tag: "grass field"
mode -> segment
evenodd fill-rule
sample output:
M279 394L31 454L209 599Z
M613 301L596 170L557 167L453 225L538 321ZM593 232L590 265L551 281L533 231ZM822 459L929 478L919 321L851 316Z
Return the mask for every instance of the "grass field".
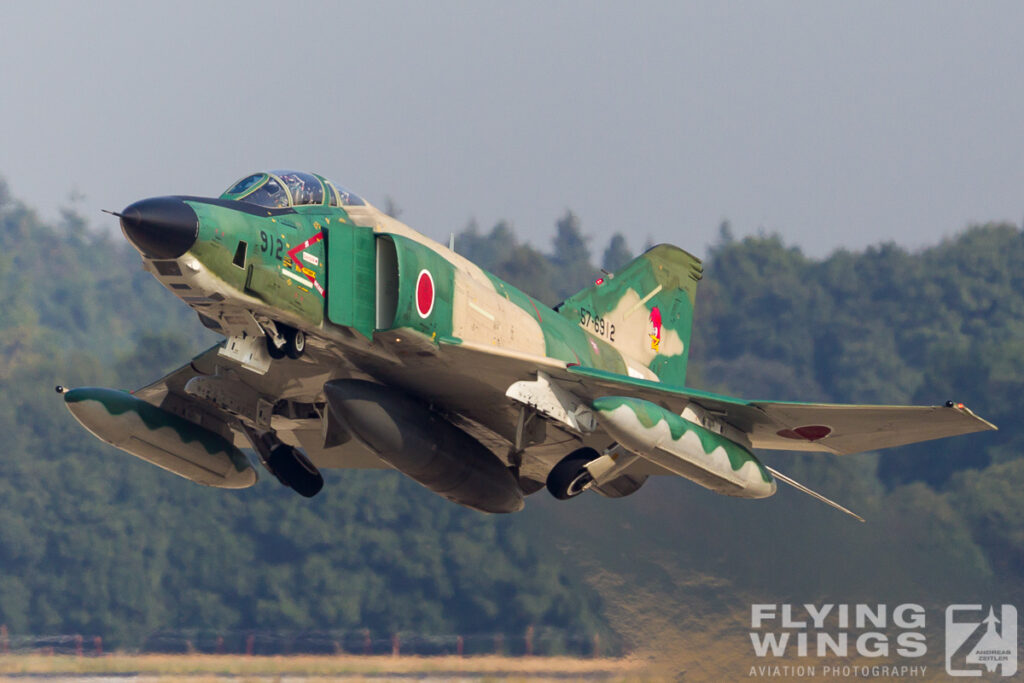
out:
M373 679L464 680L540 681L605 680L633 680L640 675L640 662L621 659L583 659L564 657L440 656L436 657L392 656L276 656L115 654L96 657L81 657L61 655L18 654L0 656L0 679L7 680L29 676L36 680L135 674L140 680L165 682L182 681L197 683L208 681L347 680Z

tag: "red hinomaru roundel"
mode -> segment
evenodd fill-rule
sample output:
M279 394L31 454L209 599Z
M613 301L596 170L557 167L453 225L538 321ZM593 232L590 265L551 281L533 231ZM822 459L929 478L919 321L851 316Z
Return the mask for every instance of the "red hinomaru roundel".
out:
M421 318L427 318L432 311L434 303L435 293L435 289L432 276L428 270L425 269L420 271L417 281L416 290L416 299L417 311Z

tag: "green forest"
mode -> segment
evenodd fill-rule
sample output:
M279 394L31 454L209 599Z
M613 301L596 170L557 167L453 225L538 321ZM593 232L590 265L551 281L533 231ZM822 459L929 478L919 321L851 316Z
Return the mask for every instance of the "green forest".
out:
M1024 432L1017 414L1024 385L1024 233L1012 224L979 224L928 248L910 251L891 243L812 259L773 234L736 239L727 223L706 253L692 344L689 385L751 398L929 404L962 401L1001 430L848 458L768 452L764 461L866 516L862 525L790 489L766 501L740 501L718 497L685 480L657 478L632 497L614 501L591 495L560 503L540 492L515 516L487 516L450 504L396 473L331 471L323 494L307 501L266 476L252 490L207 490L105 446L78 426L53 390L55 384L136 388L180 365L215 341L189 310L142 270L137 254L112 227L67 209L59 220L45 221L0 186L0 428L8 445L0 460L0 621L13 634L101 634L111 646L136 647L157 632L178 631L295 633L317 631L435 634L521 634L529 626L564 640L599 633L605 642L636 646L636 605L670 619L725 614L753 599L942 601L1020 596L1024 582ZM506 222L485 231L472 223L456 235L456 250L551 305L634 256L623 235L596 246L572 212L556 221L550 246L525 244ZM699 254L681 226L670 241Z

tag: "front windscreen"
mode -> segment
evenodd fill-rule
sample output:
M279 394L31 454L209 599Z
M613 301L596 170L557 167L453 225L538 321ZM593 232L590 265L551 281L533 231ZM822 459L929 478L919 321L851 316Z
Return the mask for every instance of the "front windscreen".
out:
M265 173L257 173L246 177L236 183L222 194L222 198L231 198L243 196L255 189L262 182L268 177Z
M285 186L274 177L270 176L267 181L249 194L238 199L246 202L269 208L284 208L290 206L290 200L288 192Z

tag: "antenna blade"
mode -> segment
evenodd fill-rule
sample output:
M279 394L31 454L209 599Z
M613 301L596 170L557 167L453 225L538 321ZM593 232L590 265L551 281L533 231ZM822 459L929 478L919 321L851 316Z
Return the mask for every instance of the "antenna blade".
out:
M863 523L865 520L857 514L837 503L814 491L770 467L765 468L777 479L810 496L826 504L851 516Z
M454 253L455 249L455 234L454 232L450 232L449 242L448 246L449 250L453 251Z

